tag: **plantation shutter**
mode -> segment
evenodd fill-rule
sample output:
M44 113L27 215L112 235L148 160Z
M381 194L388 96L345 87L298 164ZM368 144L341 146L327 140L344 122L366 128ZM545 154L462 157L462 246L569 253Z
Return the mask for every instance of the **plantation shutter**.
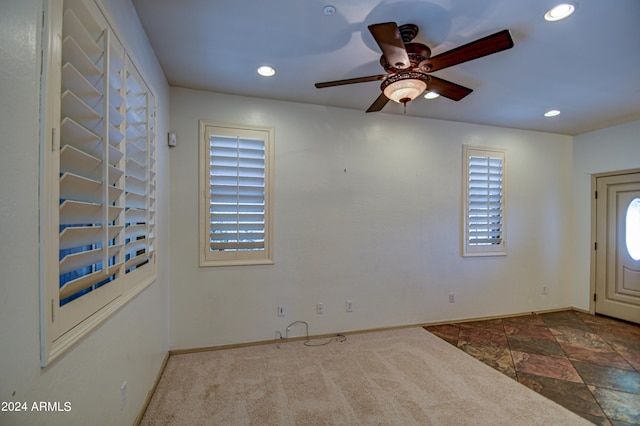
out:
M210 223L211 227L210 238L210 250L217 251L265 250L265 146L263 140L219 135L211 135L210 140Z
M474 149L468 148L466 152L466 184L465 239L464 243L468 254L473 252L478 253L504 252L505 220L504 208L505 204L504 175L505 152Z
M201 121L201 188L202 192L201 207L201 266L219 266L233 264L272 264L272 240L271 236L272 220L271 189L273 185L273 128L254 126L246 126L238 127Z
M127 274L135 270L149 261L153 253L153 237L155 217L155 173L153 161L155 157L155 146L149 142L154 139L155 114L151 95L146 89L142 80L131 66L128 70L126 104L127 102L126 128L125 211L125 270Z
M97 3L91 0L52 0L45 3L42 102L44 120L41 205L43 285L45 295L41 307L45 328L42 337L42 365L56 357L155 279L156 141L155 99Z
M125 172L123 145L124 100L121 94L124 83L122 76L125 65L124 50L104 23L94 18L81 1L65 1L63 19L61 91L59 206L59 273L60 277L59 292L60 306L112 281L122 262L120 254L123 247L120 235L124 227L119 218L123 210L121 195L125 192L122 177Z

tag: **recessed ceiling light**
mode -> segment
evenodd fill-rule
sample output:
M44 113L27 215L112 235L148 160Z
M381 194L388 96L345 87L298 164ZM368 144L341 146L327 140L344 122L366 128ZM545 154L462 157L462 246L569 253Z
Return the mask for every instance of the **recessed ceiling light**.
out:
M328 5L323 8L323 13L328 16L334 15L336 13L336 9L334 6Z
M424 96L425 99L435 99L439 97L440 96L438 93L434 92L426 92Z
M544 18L547 21L552 22L561 20L566 18L572 14L575 10L575 4L571 3L561 3L551 9L545 13Z
M275 75L276 72L275 69L269 66L260 66L257 71L258 73L259 74L266 77L270 77L274 75Z
M558 110L549 110L543 115L546 117L552 117L556 116L560 114L560 111Z

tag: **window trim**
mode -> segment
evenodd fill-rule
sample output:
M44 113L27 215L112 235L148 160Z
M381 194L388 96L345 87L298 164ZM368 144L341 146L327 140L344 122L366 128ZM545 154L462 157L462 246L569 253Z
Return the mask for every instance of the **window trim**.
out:
M463 149L462 208L461 221L461 257L502 256L507 255L507 150L503 148L468 145L464 144ZM469 231L470 227L469 218L470 189L469 182L469 158L472 156L498 158L502 159L502 178L501 195L502 193L501 208L502 213L501 220L501 240L499 244L485 245L480 245L470 244L469 239Z
M274 263L273 212L274 185L275 141L275 128L271 126L265 126L229 123L207 120L200 120L199 124L200 130L200 193L199 200L200 204L199 233L199 267L206 267L256 265L268 265ZM227 136L242 136L248 133L254 134L257 132L264 137L265 161L264 194L265 205L264 210L264 250L230 253L211 253L210 248L210 205L211 201L210 192L210 135L217 132Z
M40 181L39 186L40 224L40 284L41 366L45 367L64 353L120 308L155 281L157 256L157 121L155 96L138 70L129 51L118 37L118 33L108 15L95 0L53 0L44 4L42 51L40 141ZM112 256L118 263L112 270L115 278L102 286L90 285L93 290L61 306L60 250L61 244L60 221L61 179L59 178L62 167L61 138L63 103L62 83L64 12L69 7L76 21L92 30L84 32L76 25L73 40L78 33L85 42L99 32L100 46L111 53L102 56L100 71L111 85L111 77L122 80L119 88L107 88L125 98L126 79L133 78L142 89L141 95L145 98L145 127L143 139L145 144L142 150L147 159L143 165L145 176L144 212L146 225L144 235L148 257L126 272L126 240L124 228L116 233L122 247ZM128 167L121 163L131 155L124 155L117 166L123 174L112 182L105 184L108 173L100 160L102 178L92 178L103 187L101 198L93 203L102 205L102 224L107 219L103 198L109 196L109 206L114 203L123 210L108 224L116 220L124 225L127 205L125 180ZM125 151L129 138L126 133L128 102L124 98L116 111L124 117L117 126L109 119L104 106L111 95L105 95L106 86L102 86L100 121L105 121L124 136L119 142L108 138L106 133L99 137L101 142ZM88 169L81 168L69 173L83 177ZM120 191L117 196L110 195L112 185ZM112 60L118 61L117 71ZM109 163L110 170L116 167ZM118 59L112 56L115 51ZM83 71L78 72L85 78ZM88 119L84 114L82 120Z

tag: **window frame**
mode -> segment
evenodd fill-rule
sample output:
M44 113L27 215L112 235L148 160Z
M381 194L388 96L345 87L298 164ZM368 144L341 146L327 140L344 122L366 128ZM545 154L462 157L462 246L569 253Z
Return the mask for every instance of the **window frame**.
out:
M157 123L155 98L101 5L93 0L53 0L45 3L43 19L40 139L40 282L41 366L45 367L64 353L156 279L157 245ZM68 201L101 210L101 217L66 216L63 205ZM71 261L66 257L74 252L81 253L106 248L98 261ZM142 189L131 188L126 180L137 174ZM86 102L87 97L95 88L100 94L98 102ZM93 131L94 148L89 148L84 137ZM67 280L65 271L71 269L79 280ZM135 222L135 231L128 232L126 222ZM74 129L84 133L69 133L70 120ZM71 231L73 238L63 235L63 231ZM127 92L127 85L140 89ZM64 75L74 68L75 76ZM133 158L139 163L125 164ZM139 105L132 107L134 96ZM71 205L70 211L82 211ZM68 11L70 22L64 24Z
M265 126L229 123L207 120L200 120L200 193L199 200L200 204L199 237L199 267L206 267L256 265L268 265L274 263L273 212L274 185L275 141L275 128L271 126ZM211 193L210 189L211 145L210 139L211 135L256 139L261 138L264 143L264 246L262 250L234 251L233 250L216 252L210 250L211 242L210 235L212 227L210 219Z
M468 145L463 145L462 213L461 222L461 257L496 256L507 256L507 150L503 148ZM496 158L502 160L501 175L501 193L500 242L496 244L473 244L469 237L471 225L470 220L470 157L477 157Z

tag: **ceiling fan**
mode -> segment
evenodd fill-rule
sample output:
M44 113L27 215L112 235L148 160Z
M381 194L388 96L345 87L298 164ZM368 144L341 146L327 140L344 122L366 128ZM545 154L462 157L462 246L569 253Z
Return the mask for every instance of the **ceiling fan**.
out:
M382 81L380 88L382 92L366 112L380 111L391 100L405 105L427 90L456 101L461 100L473 90L429 74L432 72L508 49L515 46L508 30L504 30L431 57L431 50L426 45L412 41L418 33L418 27L412 23L399 26L394 22L368 25L369 30L383 53L380 62L387 74L333 81L314 84L317 88L321 88L374 81Z

